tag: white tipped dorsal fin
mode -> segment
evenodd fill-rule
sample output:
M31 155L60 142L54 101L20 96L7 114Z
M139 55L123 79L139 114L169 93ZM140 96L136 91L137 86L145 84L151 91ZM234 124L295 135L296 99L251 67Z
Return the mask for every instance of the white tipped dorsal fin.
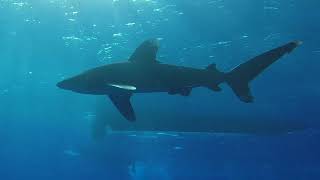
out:
M133 91L137 89L135 86L128 85L118 84L108 84L111 86L122 89L127 90Z

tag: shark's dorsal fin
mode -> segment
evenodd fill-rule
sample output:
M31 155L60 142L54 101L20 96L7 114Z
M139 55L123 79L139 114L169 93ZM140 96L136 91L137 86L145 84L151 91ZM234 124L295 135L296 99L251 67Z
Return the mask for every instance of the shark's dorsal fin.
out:
M145 41L134 51L134 52L129 59L130 62L137 63L149 64L150 63L158 63L158 61L156 59L157 52L159 48L159 43L157 39L150 39Z

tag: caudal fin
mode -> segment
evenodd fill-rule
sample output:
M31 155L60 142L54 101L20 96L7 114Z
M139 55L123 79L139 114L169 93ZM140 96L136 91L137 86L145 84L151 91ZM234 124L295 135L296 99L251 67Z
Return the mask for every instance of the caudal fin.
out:
M297 47L303 43L300 41L294 41L277 48L271 50L253 58L246 62L240 65L235 68L230 72L226 74L226 81L241 101L248 103L253 102L253 97L250 90L249 83L261 73L269 66L273 63L279 59L284 55L293 51Z

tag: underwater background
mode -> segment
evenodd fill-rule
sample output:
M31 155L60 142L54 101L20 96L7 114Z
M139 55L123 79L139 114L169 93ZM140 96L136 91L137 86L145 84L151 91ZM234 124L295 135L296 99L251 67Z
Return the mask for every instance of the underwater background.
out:
M178 179L261 180L295 180L320 179L320 131L319 114L320 86L319 81L320 33L320 2L315 0L115 0L0 0L0 180L41 179L91 179L174 180ZM240 102L226 85L222 85L223 91L216 94L205 88L193 89L191 97L170 96L164 93L137 94L132 99L138 119L149 119L179 121L199 121L194 126L201 124L201 120L206 119L228 128L218 133L140 132L115 133L109 134L102 140L96 141L91 138L92 121L101 118L125 121L106 96L83 95L61 90L56 87L57 82L88 69L101 65L125 61L141 42L150 38L158 38L161 46L157 59L164 63L200 68L204 68L214 62L221 71L228 71L237 65L263 52L293 40L302 40L304 44L275 64L250 84L256 101L251 105Z

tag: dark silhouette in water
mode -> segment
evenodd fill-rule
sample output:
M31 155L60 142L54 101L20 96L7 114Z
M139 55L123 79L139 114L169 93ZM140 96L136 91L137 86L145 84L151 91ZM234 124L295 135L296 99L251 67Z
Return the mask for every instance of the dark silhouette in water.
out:
M98 95L108 95L113 103L127 120L132 121L137 120L130 101L130 97L135 93L167 92L172 95L179 94L183 96L189 96L193 88L198 87L206 87L214 91L221 91L219 85L222 83L227 83L241 101L248 103L253 102L253 97L250 92L249 83L270 65L279 59L285 54L289 53L303 42L297 41L291 42L255 57L244 63L239 65L228 73L221 72L216 69L216 65L212 64L204 69L198 69L173 65L163 64L156 60L156 56L159 46L157 39L152 39L144 42L137 48L127 62L111 64L91 69L71 78L62 81L57 84L58 87L80 93ZM104 124L97 123L93 125L95 129L104 128Z

